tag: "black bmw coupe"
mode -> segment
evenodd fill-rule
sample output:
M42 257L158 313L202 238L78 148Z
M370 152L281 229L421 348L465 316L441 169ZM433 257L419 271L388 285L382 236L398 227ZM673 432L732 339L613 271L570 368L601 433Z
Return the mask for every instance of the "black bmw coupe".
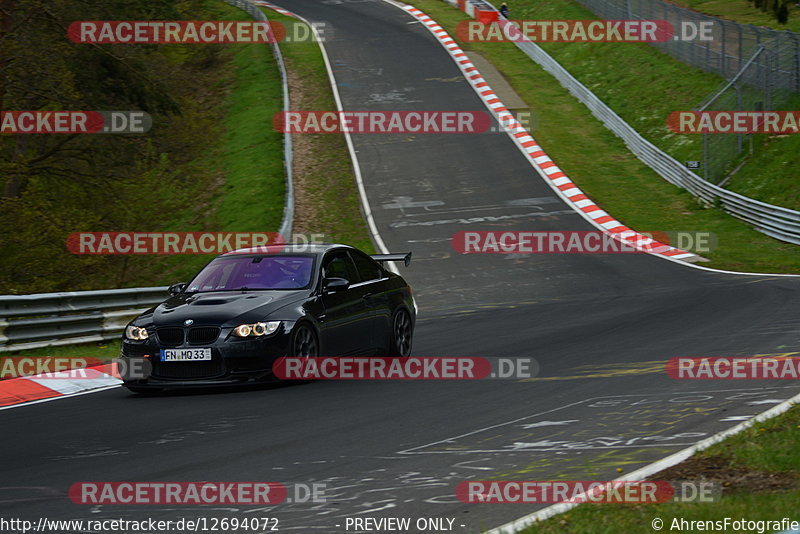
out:
M131 391L142 392L174 387L220 385L272 379L272 363L281 356L302 357L368 355L408 356L411 351L417 309L410 288L403 278L386 267L385 262L394 261L409 264L412 253L369 255L346 245L282 245L277 247L238 250L216 257L188 283L175 284L169 287L170 298L139 316L126 327L121 344L121 356L149 362L147 376L126 377L124 384Z

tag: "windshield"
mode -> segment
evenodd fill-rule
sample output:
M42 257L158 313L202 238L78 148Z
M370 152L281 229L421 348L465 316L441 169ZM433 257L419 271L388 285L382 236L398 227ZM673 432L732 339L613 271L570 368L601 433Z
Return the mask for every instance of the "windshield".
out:
M308 287L311 281L311 276L314 258L310 256L292 256L276 255L274 256L238 256L217 258L207 265L188 285L186 292L234 291L239 290L298 289Z

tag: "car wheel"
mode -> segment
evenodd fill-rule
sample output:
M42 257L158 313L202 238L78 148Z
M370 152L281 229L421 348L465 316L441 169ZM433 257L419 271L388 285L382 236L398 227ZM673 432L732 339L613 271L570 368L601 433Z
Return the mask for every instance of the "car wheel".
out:
M407 357L411 353L413 330L410 315L406 310L401 308L396 313L392 322L392 336L390 342L390 356L396 356Z
M291 353L293 357L306 358L315 358L319 356L319 346L316 334L312 328L306 324L299 324L296 328L292 338L291 349Z

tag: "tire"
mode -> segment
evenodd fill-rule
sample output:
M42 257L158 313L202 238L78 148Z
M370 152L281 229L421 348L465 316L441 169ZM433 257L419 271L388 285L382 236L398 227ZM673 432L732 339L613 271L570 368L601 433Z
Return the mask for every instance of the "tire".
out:
M291 339L290 353L292 357L307 358L315 358L319 356L319 344L318 337L312 327L306 323L302 323L296 327Z
M319 339L314 329L307 323L300 323L295 329L291 337L289 351L289 357L307 359L319 357ZM307 384L313 380L308 379L296 381L295 383L300 384Z
M413 327L410 315L404 308L400 308L395 314L392 321L392 325L389 354L391 356L408 357L411 353L413 337Z

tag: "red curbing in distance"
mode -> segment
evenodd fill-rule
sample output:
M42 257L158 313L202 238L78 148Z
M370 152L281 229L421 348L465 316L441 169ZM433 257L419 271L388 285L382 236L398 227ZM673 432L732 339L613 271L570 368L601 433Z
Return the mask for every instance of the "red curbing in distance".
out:
M617 239L646 253L681 260L698 259L696 254L661 243L631 229L615 219L596 204L554 163L529 133L514 117L503 104L467 56L441 26L419 9L393 0L386 0L410 14L427 27L449 53L473 88L478 94L488 108L504 126L506 131L526 155L531 164L562 199L592 224ZM296 17L291 11L263 0L253 0L255 5L268 8L287 16Z

